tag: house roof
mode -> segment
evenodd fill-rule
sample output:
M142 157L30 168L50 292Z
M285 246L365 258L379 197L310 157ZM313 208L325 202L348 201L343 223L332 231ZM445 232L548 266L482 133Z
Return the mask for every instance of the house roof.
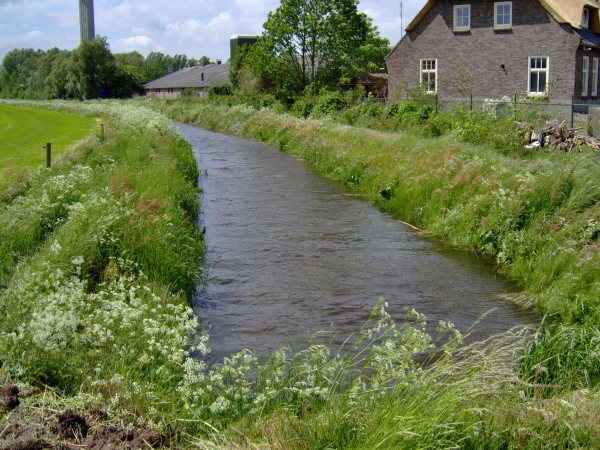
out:
M584 7L588 7L592 10L595 10L597 15L600 7L597 1L589 0L539 0L540 2L553 17L557 22L569 24L576 29L581 29L582 14Z
M582 28L574 31L581 37L581 43L585 46L597 48L600 48L600 36L593 31L587 28Z
M224 84L229 82L228 75L230 63L212 64L204 66L196 66L182 69L152 81L143 85L145 89L182 88L194 88L216 86ZM204 73L204 82L202 77Z
M592 0L539 0L541 4L553 17L557 22L569 24L576 29L581 29L581 23L583 8L587 6L598 14L600 6L596 1ZM436 4L438 0L428 0L426 4L405 29L407 31L412 31L431 9Z

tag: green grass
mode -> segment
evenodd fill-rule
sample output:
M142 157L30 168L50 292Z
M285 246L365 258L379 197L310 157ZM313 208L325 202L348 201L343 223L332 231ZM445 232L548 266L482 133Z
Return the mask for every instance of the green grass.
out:
M460 142L460 130L437 138L427 138L412 132L388 132L342 125L330 119L302 119L264 109L259 111L242 105L230 107L201 102L156 102L154 106L175 119L265 142L304 159L320 172L344 183L384 210L449 242L457 247L490 255L499 269L523 284L525 291L522 300L565 323L600 324L600 273L596 269L600 261L597 242L600 232L600 163L596 152L571 153L543 151L507 154L485 145Z
M63 154L72 145L91 133L98 124L95 118L42 109L19 107L0 103L0 175L10 167L15 169L45 167L46 161L45 143L52 143L53 159Z
M102 409L120 426L151 428L165 435L173 448L356 449L468 448L479 449L597 448L600 441L597 355L600 339L593 328L597 316L589 312L580 323L567 313L583 306L590 312L598 299L583 292L594 287L596 198L600 170L593 154L509 157L489 148L457 143L454 135L436 139L343 126L329 120L304 120L239 106L227 108L197 102L137 102L43 103L49 107L78 107L110 115L107 135L84 140L51 169L23 175L0 192L0 258L2 282L0 289L0 375L42 389L25 401L23 408L86 411ZM180 119L271 143L310 162L318 170L347 184L376 205L460 246L490 253L504 270L523 281L529 294L555 316L534 334L520 328L469 346L451 324L439 323L442 340L425 333L425 316L408 310L404 323L394 324L381 301L368 321L341 349L328 345L332 336L319 333L305 350L278 349L263 362L246 350L208 368L198 356L208 352L188 296L202 276L203 241L196 224L198 171L189 144L174 133L165 117L148 110L150 105ZM558 308L549 301L548 291L560 298L567 290L580 296ZM2 426L12 413L0 409ZM532 282L519 275L527 270Z

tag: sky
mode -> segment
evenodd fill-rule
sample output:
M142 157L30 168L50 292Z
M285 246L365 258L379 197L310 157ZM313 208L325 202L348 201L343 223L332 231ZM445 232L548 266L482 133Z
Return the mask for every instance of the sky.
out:
M112 52L117 53L136 50L145 56L152 50L172 55L177 53L196 58L206 55L212 60L219 59L226 61L229 57L229 38L235 34L260 34L268 13L276 9L281 1L275 0L94 0L96 35L106 36ZM0 60L9 51L16 48L48 49L54 47L61 49L73 49L79 45L79 25L78 0L0 0ZM401 37L400 0L360 0L359 10L368 14L379 28L381 35L395 45ZM405 28L427 0L403 0L403 24Z

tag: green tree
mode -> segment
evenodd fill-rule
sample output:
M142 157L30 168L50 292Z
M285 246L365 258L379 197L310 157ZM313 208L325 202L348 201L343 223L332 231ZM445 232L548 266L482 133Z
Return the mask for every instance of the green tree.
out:
M44 51L31 49L15 49L8 52L3 59L0 71L0 85L2 88L2 96L6 98L21 98L32 99L39 98L37 94L37 80L36 76L42 59L46 54Z
M188 62L188 57L184 54L175 54L170 60L168 66L166 67L167 73L171 73L181 69L187 66Z
M382 66L384 57L388 50L389 41L380 37L368 16L358 11L358 0L282 0L275 12L270 13L264 25L263 35L248 57L262 77L274 83L278 89L291 89L300 91L310 84L316 87L331 86L344 77L353 77L359 72Z
M151 52L146 56L145 63L144 81L150 81L161 77L166 74L164 67L164 63L165 55L160 52Z
M135 94L140 94L143 90L142 84L140 80L139 73L135 67L120 63L116 63L111 72L105 80L107 86L109 91L110 97L115 98L128 98Z
M98 98L100 87L108 78L115 66L115 56L110 52L109 45L105 37L96 36L92 41L82 43L73 53L73 58L72 71L78 81L81 93L85 99Z
M209 57L205 56L202 56L198 61L198 62L201 66L202 64L206 65L210 64L214 64L215 63L211 61Z
M51 98L63 99L74 98L78 99L82 97L78 87L78 81L75 76L73 68L73 54L69 51L62 51L53 59L51 69L44 81L46 97Z

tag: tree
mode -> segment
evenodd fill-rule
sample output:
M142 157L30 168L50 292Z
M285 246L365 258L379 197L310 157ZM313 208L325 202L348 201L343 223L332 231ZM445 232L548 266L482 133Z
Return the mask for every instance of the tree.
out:
M165 55L160 52L150 52L146 57L145 62L145 66L144 81L150 81L161 77L166 74L164 64Z
M142 84L140 80L138 71L135 67L119 63L116 63L112 71L106 78L105 82L108 88L110 97L115 98L128 98L135 94L141 94L143 90Z
M203 56L198 60L198 64L203 65L213 64L215 63L211 61L209 57L205 56Z
M310 84L316 87L333 85L343 77L352 77L360 72L383 64L383 58L388 51L389 41L380 37L368 16L358 12L358 0L282 0L275 12L270 13L264 25L263 35L250 53L249 59L258 64L257 69L263 78L269 79L273 77L276 85L287 85L296 90L303 88Z
M83 98L87 99L98 98L100 87L107 79L110 73L114 70L115 64L115 60L114 56L110 51L106 38L97 36L91 41L82 43L73 53L73 61L72 70L78 81Z
M44 80L45 90L47 98L56 98L61 99L74 98L81 99L81 94L78 88L79 83L74 74L72 52L68 51L61 51L53 60L51 70Z
M41 59L47 54L44 51L31 49L15 49L8 52L3 59L0 71L0 85L2 88L2 96L6 98L26 98L31 99L38 98L37 91L37 82L36 75L39 69Z

